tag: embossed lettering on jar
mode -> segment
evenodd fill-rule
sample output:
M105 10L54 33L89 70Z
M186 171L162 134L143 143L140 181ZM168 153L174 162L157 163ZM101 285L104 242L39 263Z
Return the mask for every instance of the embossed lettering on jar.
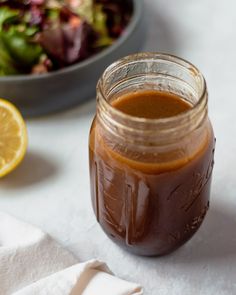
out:
M162 255L173 251L190 239L200 226L209 207L209 201L215 142L212 127L208 117L207 106L208 97L205 80L200 72L188 62L173 56L163 54L143 53L129 56L113 64L105 71L98 84L97 91L97 113L91 128L89 145L90 157L90 169L92 204L98 221L105 232L111 239L131 252L142 255ZM154 109L158 107L153 103L156 95L168 109L168 101L182 104L183 110L177 111L171 114L158 117L154 113L149 117L148 102ZM136 107L140 98L140 107ZM135 107L139 110L135 114Z

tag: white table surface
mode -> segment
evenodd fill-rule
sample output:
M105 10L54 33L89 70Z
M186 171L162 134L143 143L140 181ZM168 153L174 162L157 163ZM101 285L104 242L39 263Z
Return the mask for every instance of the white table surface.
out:
M199 67L207 79L210 96L210 116L213 123L217 139L216 160L210 210L204 223L194 238L179 250L171 255L160 258L143 258L130 255L115 245L105 236L95 220L91 207L90 201L87 146L89 129L95 110L95 101L93 100L73 110L39 119L28 120L29 141L29 150L24 162L14 173L0 181L0 209L42 228L75 254L83 261L95 257L105 260L116 274L123 278L141 283L145 288L145 295L193 295L197 294L218 295L236 295L236 158L235 154L236 148L236 102L235 98L236 68L236 0L219 1L211 0L188 1L184 0L146 0L146 11L145 16L149 22L149 29L145 50L166 51L183 57L191 61Z

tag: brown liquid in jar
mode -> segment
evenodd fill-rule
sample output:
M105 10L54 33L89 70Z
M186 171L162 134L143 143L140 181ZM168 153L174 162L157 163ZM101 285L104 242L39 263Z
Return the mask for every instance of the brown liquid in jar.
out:
M176 160L165 161L156 163L154 154L146 158L140 153L135 159L109 146L104 138L99 133L99 129L95 120L91 128L90 141L90 166L92 201L94 210L98 221L107 235L117 243L132 252L141 255L161 255L166 254L176 249L188 240L194 234L201 224L209 207L210 184L213 165L214 138L210 123L206 124L206 135L201 145L188 156L184 155ZM169 93L148 90L124 95L112 102L113 107L129 115L145 118L154 119L165 118L177 115L190 109L191 105L179 97Z

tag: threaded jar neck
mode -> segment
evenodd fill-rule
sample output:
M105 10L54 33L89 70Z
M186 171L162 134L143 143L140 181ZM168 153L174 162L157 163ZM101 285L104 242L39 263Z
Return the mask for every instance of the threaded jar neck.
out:
M141 53L128 56L114 63L107 68L100 79L97 86L97 117L102 126L109 132L118 139L135 144L152 146L159 145L163 145L174 142L187 135L202 125L207 116L207 106L208 98L205 80L203 76L197 68L190 63L177 57L170 55L158 53ZM167 92L177 95L192 105L192 108L185 112L172 117L160 119L148 119L131 116L124 113L118 110L112 106L112 102L122 95L143 90L155 90Z

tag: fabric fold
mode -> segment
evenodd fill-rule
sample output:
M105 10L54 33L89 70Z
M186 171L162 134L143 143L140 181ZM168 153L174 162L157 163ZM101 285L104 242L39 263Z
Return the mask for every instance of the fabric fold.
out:
M57 244L51 237L39 229L1 212L0 214L0 295L99 295L140 295L144 293L139 285L125 281L114 276L105 263L97 260L92 260L82 263L78 263L77 259L70 253Z

